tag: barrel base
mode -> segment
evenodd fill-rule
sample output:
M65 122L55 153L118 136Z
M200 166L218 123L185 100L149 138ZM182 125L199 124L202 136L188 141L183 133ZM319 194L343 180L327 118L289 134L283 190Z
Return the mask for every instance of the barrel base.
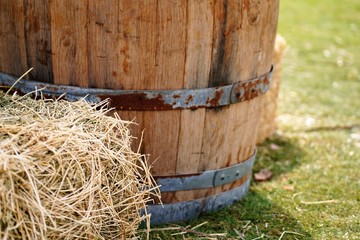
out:
M241 186L214 196L210 196L205 198L182 202L170 204L156 205L147 205L147 213L151 215L150 221L152 225L158 225L168 223L172 223L186 221L196 218L202 213L210 212L221 209L225 207L233 204L237 201L243 198L247 193L249 189L251 178L249 177Z

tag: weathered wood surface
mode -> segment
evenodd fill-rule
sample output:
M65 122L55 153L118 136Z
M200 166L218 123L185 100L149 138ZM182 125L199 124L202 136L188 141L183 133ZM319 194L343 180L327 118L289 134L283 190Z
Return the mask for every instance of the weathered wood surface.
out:
M31 67L35 67L31 77L40 81L87 87L122 89L165 89L198 88L228 84L243 80L248 80L267 73L270 69L278 16L278 0L255 1L251 0L138 0L80 1L64 0L30 0L24 1L0 0L1 11L0 16L0 71L20 75ZM139 138L144 129L144 137L141 151L150 155L153 175L168 175L192 173L226 167L243 161L252 155L255 145L263 97L259 97L252 100L220 108L210 109L164 111L119 111L121 117L138 122L132 127L133 135ZM198 198L216 194L234 187L237 183L211 189L164 194L164 201L180 201L191 198Z

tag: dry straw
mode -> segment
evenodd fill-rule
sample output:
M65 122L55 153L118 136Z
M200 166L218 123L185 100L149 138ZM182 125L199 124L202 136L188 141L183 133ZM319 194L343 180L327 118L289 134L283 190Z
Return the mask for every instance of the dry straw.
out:
M28 97L10 96L0 92L0 239L126 239L135 237L140 222L150 217L139 214L153 194L157 194L156 188L141 154L133 152L130 147L132 139L128 127L131 122L122 121L115 113L112 118L106 115L110 114L105 102L94 106L82 101L71 103L60 100L34 100Z

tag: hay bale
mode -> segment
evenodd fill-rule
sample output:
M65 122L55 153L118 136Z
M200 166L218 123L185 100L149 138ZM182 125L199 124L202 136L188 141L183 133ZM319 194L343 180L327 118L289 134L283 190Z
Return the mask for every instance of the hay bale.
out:
M275 121L277 112L277 105L279 93L281 82L282 60L285 52L286 46L286 41L281 35L277 34L275 42L273 61L275 66L272 82L269 91L265 94L263 103L264 103L261 115L260 120L259 126L257 134L257 144L262 143L266 138L271 136L275 131L277 126Z
M129 122L123 121L115 114L115 118L106 116L109 111L104 103L92 106L83 101L72 103L64 101L42 100L36 101L27 97L11 96L0 93L0 239L72 239L76 238L93 239L126 239L135 236L139 223L149 216L140 216L140 211L150 199L154 185L147 166L142 160L142 155L131 150L130 146L132 139L128 128Z

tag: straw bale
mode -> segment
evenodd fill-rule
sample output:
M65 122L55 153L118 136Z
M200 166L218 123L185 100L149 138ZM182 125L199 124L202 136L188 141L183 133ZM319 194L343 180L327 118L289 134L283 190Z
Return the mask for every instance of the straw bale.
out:
M131 150L130 145L132 140L128 126L131 122L123 121L115 114L113 118L108 116L109 111L105 102L94 106L82 101L72 103L60 100L33 100L28 97L10 96L0 92L0 239L126 239L135 237L140 222L150 217L140 213L153 194L158 193L142 155Z
M272 82L269 91L265 94L264 99L264 103L260 119L260 122L257 134L257 144L262 143L266 138L271 136L275 131L277 126L275 121L277 112L277 105L279 93L281 82L282 60L285 52L286 46L286 41L281 35L277 34L275 42L273 61L275 67Z

